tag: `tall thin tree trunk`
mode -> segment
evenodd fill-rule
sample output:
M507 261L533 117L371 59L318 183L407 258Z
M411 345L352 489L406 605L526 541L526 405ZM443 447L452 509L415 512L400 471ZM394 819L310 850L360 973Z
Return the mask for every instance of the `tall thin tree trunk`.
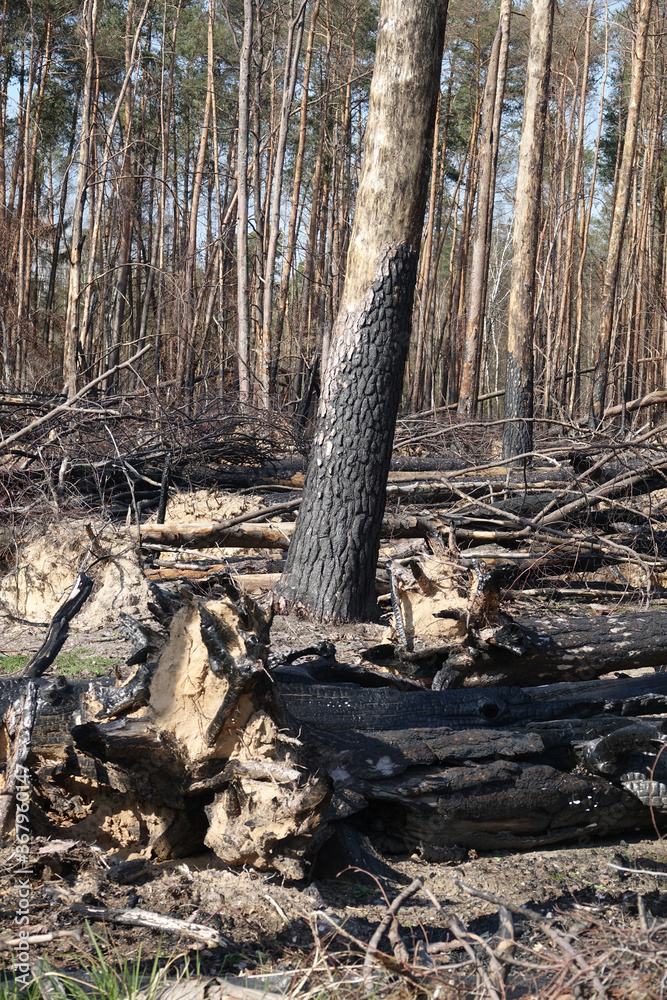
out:
M604 411L609 372L609 365L614 339L614 318L624 230L629 204L645 69L645 60L652 0L640 0L632 61L630 93L622 155L615 192L614 208L604 274L599 337L591 396L589 422L594 428L600 423Z
M269 410L276 395L278 360L275 350L275 339L272 335L272 311L275 267L278 240L280 233L280 212L287 133L298 73L298 66L303 34L306 2L302 2L298 11L294 15L294 0L290 1L290 19L284 57L283 89L279 128L273 166L273 174L271 184L272 196L266 257L262 312L260 382L263 409Z
M316 25L320 9L320 0L315 0L311 15L302 83L302 93L300 115L299 143L296 159L292 193L291 209L287 235L274 334L277 351L280 348L289 294L291 270L295 251L297 221L299 213L299 199L301 188L305 150L308 128L308 102L310 77Z
M15 364L16 383L23 386L26 375L25 364L28 347L28 331L25 327L30 311L29 304L33 249L35 241L33 221L35 217L34 196L37 155L41 116L51 61L52 24L49 17L39 47L41 55L41 69L37 93L34 103L34 114L31 109L32 99L32 84L29 89L24 136L24 181L20 214L19 253L17 281L17 305L16 324L18 337ZM34 81L36 70L31 66L30 74Z
M470 275L466 331L458 410L459 415L463 417L472 415L476 408L479 387L481 352L489 261L489 246L491 241L499 138L500 118L504 96L509 45L511 0L502 0L498 28L494 41L488 70L482 111L483 129L480 145L480 175L478 184L477 223L474 240Z
M415 373L412 383L410 398L410 408L414 413L421 408L424 396L424 356L427 321L427 301L430 301L430 277L437 190L438 170L438 152L440 143L439 130L441 97L440 93L436 113L431 168L431 177L428 207L428 217L424 247L422 253L417 288L418 309L417 314L417 345L415 355Z
M118 191L118 196L121 226L121 236L115 286L114 314L111 326L110 351L107 360L108 367L114 368L120 360L121 335L127 299L127 289L130 266L133 222L132 217L134 185L131 168L132 154L131 140L132 124L132 95L128 86L125 93L124 114L123 153L121 163L121 174ZM132 46L132 27L134 0L128 0L126 11L125 50L125 73L131 72ZM115 376L106 382L105 389L107 393L116 390Z
M508 320L508 334L505 403L505 422L503 438L503 458L510 458L532 451L533 431L533 333L536 269L541 201L543 152L547 113L555 0L534 0L532 8L529 51L526 75L524 110L517 175L517 192L515 204L514 237Z
M214 81L213 74L214 57L213 44L213 30L215 15L215 0L209 0L209 6L207 42L207 87L204 111L196 164L193 178L189 213L186 258L185 289L185 309L184 332L179 348L176 376L177 383L182 386L184 378L189 389L193 386L196 343L196 296L195 281L197 254L197 239L198 217L211 117Z
M580 213L585 214L585 207L583 191L583 177L586 125L586 106L589 79L593 12L595 0L589 0L586 14L584 52L578 104L578 131L571 185L571 198L572 202L566 230L565 263L561 302L558 315L557 336L560 349L560 364L556 364L561 376L559 398L562 407L565 401L567 390L567 378L570 364L576 368L576 360L571 362L570 350L572 321L572 303L575 298L575 292L573 276L574 264L577 248L580 254L582 250L580 239L577 247L576 233L580 222Z
M92 321L92 302L95 284L94 275L102 228L102 214L106 202L103 194L109 168L112 158L112 148L113 138L121 109L125 101L127 90L131 82L132 74L135 64L140 35L147 15L151 0L146 0L143 10L134 33L127 67L106 131L106 136L101 159L96 163L95 178L96 199L95 206L91 202L89 214L92 218L89 225L87 281L81 311L85 332ZM92 334L86 334L84 350L85 355L92 354ZM107 340L111 339L110 330L107 330ZM92 364L92 358L88 356L88 364Z
M84 0L82 17L86 54L86 62L83 92L81 133L77 184L71 230L69 279L63 350L63 378L70 398L77 393L77 350L79 342L80 307L83 236L83 216L87 189L90 156L93 73L95 63L94 50L97 21L97 0Z
M237 207L237 341L239 397L242 404L250 400L250 319L248 273L248 173L249 101L253 22L253 0L244 0L244 24L241 54L238 105L239 124L238 128L237 177L238 198Z

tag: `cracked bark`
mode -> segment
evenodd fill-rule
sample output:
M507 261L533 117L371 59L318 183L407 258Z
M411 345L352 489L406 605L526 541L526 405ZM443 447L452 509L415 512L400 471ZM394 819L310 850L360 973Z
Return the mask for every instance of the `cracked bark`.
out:
M377 48L365 141L365 154L349 251L345 286L327 367L301 507L278 595L286 604L298 606L321 620L371 619L376 611L374 579L393 438L411 329L411 316L425 206L448 3L439 0L383 0L379 16Z

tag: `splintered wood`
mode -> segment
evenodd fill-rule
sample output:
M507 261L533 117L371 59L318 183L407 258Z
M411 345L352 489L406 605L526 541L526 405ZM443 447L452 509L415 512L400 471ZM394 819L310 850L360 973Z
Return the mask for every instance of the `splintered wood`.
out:
M33 732L34 793L44 820L67 830L69 836L93 837L103 844L149 852L161 857L178 856L204 840L226 862L276 868L292 878L304 875L300 862L331 798L328 779L310 773L302 765L302 743L281 729L284 713L265 668L269 619L232 588L227 599L183 604L174 615L161 652L153 663L141 664L120 688L103 683L40 683L40 716ZM12 705L16 681L4 688L5 701Z

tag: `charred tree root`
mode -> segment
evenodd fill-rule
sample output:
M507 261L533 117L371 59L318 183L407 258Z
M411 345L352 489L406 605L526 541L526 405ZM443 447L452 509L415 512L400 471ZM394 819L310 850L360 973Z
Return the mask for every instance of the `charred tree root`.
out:
M23 670L23 677L40 677L53 662L63 646L69 633L69 623L81 608L92 591L93 580L82 571L78 574L68 597L58 609L52 619L48 629L46 637L40 648L26 665Z

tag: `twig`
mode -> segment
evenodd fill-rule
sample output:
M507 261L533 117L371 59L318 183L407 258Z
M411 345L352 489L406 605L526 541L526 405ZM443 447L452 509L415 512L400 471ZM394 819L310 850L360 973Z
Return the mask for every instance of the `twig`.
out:
M253 511L249 511L232 518L226 520L220 523L221 527L232 527L236 525L257 519L271 516L279 513L286 512L296 509L301 505L301 497L294 500L259 508Z
M473 948L468 939L468 933L459 918L454 914L449 919L447 923L450 930L461 944L472 960L477 971L491 1000L501 1000L499 993L495 988L488 974L481 964Z
M391 926L392 930L395 958L401 963L407 962L408 956L403 943L397 944L400 938L396 925L396 915L404 903L424 886L422 877L416 877L393 901L389 906L386 914L376 929L368 945L364 962L363 986L367 993L373 988L373 980L372 971L375 957L378 953L378 946L382 937ZM398 949L399 954L395 954Z
M454 882L457 886L470 895L504 906L509 910L541 924L545 933L579 968L583 973L591 973L591 980L600 1000L607 997L606 990L593 969L581 953L577 952L564 934L556 931L551 925L550 921L539 913L528 908L519 906L504 898L492 893L477 889L454 877ZM575 935L566 935L572 937Z
M416 983L422 983L431 976L422 970L407 966L396 961L393 957L378 950L374 955L377 961L395 974L403 976ZM317 910L312 912L315 918L323 920L327 922L336 935L340 935L355 945L362 951L367 953L368 945L332 919L329 914L321 910Z
M667 872L656 871L643 869L636 869L622 866L609 861L608 866L615 870L640 875L648 875L658 877L667 878Z
M81 935L79 929L64 929L54 931L36 934L29 934L25 937L0 938L0 951L13 949L26 944L45 944L64 937L72 938L81 944Z
M511 912L506 906L501 905L498 912L499 926L498 943L490 959L489 968L490 977L494 986L498 991L502 992L507 977L509 966L507 959L513 957L515 949L514 926Z
M72 903L71 910L89 919L97 921L106 921L134 926L148 927L159 931L184 935L204 942L210 946L240 951L241 949L230 939L213 928L157 913L140 909L127 909L90 906L82 903Z

